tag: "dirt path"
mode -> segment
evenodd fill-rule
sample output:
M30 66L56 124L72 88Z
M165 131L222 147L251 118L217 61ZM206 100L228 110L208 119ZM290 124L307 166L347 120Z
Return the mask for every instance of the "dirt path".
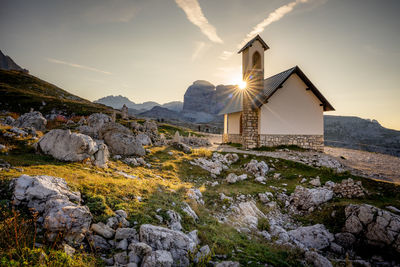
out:
M343 165L355 175L363 176L380 180L389 181L400 184L400 158L383 154L357 150L325 146L324 153L312 152L282 151L268 152L245 150L225 145L221 145L222 138L221 135L214 134L210 134L206 136L212 144L211 150L215 151L237 153L244 153L256 155L287 159L301 162L305 159L310 159L317 156L321 157L330 158L341 163Z

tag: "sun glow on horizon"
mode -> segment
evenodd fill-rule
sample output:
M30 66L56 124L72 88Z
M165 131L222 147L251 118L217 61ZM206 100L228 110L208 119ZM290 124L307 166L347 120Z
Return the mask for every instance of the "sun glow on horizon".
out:
M247 83L246 82L242 80L243 81L239 81L237 85L238 85L239 89L243 90L247 87Z

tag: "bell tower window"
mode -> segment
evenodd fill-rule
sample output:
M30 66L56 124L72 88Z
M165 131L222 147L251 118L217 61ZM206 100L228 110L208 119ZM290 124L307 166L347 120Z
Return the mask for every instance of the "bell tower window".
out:
M255 69L261 69L261 56L259 52L258 51L254 52L254 53L252 57L252 67Z

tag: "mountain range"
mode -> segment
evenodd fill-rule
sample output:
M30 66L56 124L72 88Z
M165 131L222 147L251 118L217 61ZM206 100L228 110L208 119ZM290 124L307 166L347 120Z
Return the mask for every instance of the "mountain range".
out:
M109 96L101 98L94 103L73 94L54 85L28 74L26 70L17 65L12 59L0 52L0 93L1 97L0 102L1 109L21 113L27 112L31 107L44 113L56 112L66 114L84 115L99 112L111 113L111 108L120 109L124 104L129 108L129 112L138 117L143 117L190 123L204 123L211 124L215 128L222 130L223 124L222 116L217 115L229 99L236 86L228 85L221 85L215 86L207 81L201 80L196 81L188 87L184 96L184 102L177 101L161 104L151 101L137 104L123 96ZM349 116L336 116L324 115L325 143L328 145L377 152L400 156L400 131L388 129L380 125L378 121Z
M146 111L151 109L156 106L159 106L167 108L174 111L181 111L183 106L183 102L179 101L174 101L163 104L160 104L156 102L152 101L147 101L143 103L136 103L132 101L128 98L120 95L116 96L111 95L98 99L93 102L98 103L106 105L111 107L115 109L120 109L125 105L130 109L134 110L135 112L133 113L138 113Z

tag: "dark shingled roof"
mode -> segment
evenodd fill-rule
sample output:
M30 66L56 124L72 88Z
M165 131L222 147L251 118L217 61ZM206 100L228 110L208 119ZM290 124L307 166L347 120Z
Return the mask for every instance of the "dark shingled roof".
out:
M262 45L264 49L264 51L268 49L269 49L269 47L259 35L258 35L252 39L247 43L245 44L243 48L238 51L238 54L245 50L247 48L251 46L255 40L261 41L260 42Z
M267 103L269 98L278 90L282 87L285 81L293 74L297 74L303 81L307 86L307 90L311 90L314 94L321 102L325 111L331 111L335 110L331 104L327 100L312 83L305 75L298 66L289 69L268 78L264 80L264 90L258 95L254 97L253 102L253 108L260 108L263 104ZM242 104L243 98L243 94L239 93L232 97L231 101L220 111L219 115L238 112L243 110Z

